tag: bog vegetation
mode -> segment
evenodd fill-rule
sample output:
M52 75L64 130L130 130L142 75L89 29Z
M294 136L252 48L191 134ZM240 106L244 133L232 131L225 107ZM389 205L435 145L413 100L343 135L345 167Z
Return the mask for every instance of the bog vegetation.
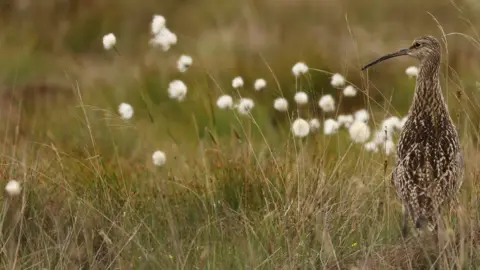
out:
M2 180L5 186L1 216L1 265L7 269L394 269L453 268L475 268L480 262L478 201L480 193L479 176L479 70L480 38L477 33L479 5L474 1L404 1L400 3L380 1L164 1L155 5L147 1L62 1L2 1L1 5L0 57L1 99L0 111ZM365 60L407 45L414 37L431 33L443 41L442 81L451 114L459 131L466 162L465 180L460 194L461 210L447 214L446 246L438 247L429 235L414 235L402 240L400 229L401 207L390 184L396 139L406 119L418 71L412 60L397 60L365 73L358 70Z

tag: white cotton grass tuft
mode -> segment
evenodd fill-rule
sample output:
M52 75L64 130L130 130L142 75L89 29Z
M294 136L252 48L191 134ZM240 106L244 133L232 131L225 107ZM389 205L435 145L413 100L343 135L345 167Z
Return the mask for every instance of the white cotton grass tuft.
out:
M384 130L377 130L374 135L372 141L373 142L379 145L384 143L389 140L392 140L392 138L391 134L386 133Z
M166 19L161 15L154 15L152 19L151 26L151 33L154 35L159 34L162 29L166 27Z
M382 130L387 132L388 137L392 136L394 131L396 130L400 130L401 128L401 121L398 117L394 116L392 116L382 121L381 126Z
M387 140L383 145L384 150L386 155L390 155L390 154L394 153L395 149L395 145L393 141L391 140Z
M192 57L187 55L181 55L177 61L177 68L181 73L186 72L191 65L192 65L193 61Z
M356 121L350 126L349 131L350 138L355 142L358 143L363 143L367 141L370 136L370 129L368 125L365 122L361 121Z
M348 86L344 88L343 93L344 96L348 97L352 97L356 96L357 92L357 91L352 85L348 85Z
M118 111L120 115L123 120L127 120L131 119L134 113L134 109L133 108L130 104L126 103L121 103L118 108Z
M301 91L299 92L297 92L294 97L295 102L299 105L304 105L308 103L308 96L305 92Z
M400 128L403 129L403 126L404 128L406 121L407 123L408 116L403 117L400 121Z
M339 127L340 127L338 123L333 119L329 119L325 120L325 121L323 125L324 127L324 133L325 135L329 135L333 134L337 132Z
M288 110L288 102L285 98L281 97L274 99L274 103L273 105L275 110L282 112L284 112Z
M218 98L216 103L218 108L223 109L228 109L232 108L233 104L233 100L231 96L229 95L223 95Z
M344 86L345 82L345 78L340 74L339 73L335 73L331 78L331 82L330 82L333 87L338 88Z
M159 150L156 150L152 155L152 162L155 166L159 167L164 165L166 162L166 156L164 152Z
M18 196L21 192L21 186L19 182L15 180L9 180L6 185L5 188L5 190L9 196Z
M241 98L236 106L238 112L243 115L248 115L255 105L253 100L249 98Z
M103 36L103 45L105 50L109 50L116 46L116 38L114 34L112 33L110 33Z
M236 89L240 88L244 86L244 82L242 77L239 76L235 77L232 81L232 87Z
M169 83L168 92L169 98L174 99L179 101L183 101L186 96L187 92L187 87L183 81L179 80L173 80L173 81Z
M318 104L321 109L325 112L331 112L335 110L335 102L332 96L328 94L321 97Z
M345 126L347 128L349 128L354 121L354 119L353 115L341 115L343 114L339 115L338 114L337 121L340 126Z
M365 109L361 109L357 111L354 114L355 121L357 121L368 122L369 118L369 115L367 110Z
M164 27L160 29L158 33L156 33L154 37L150 40L150 44L155 47L159 46L161 47L163 51L168 51L173 45L177 44L178 39L177 38L176 34L170 31L167 27Z
M307 65L303 62L297 62L292 68L292 72L296 78L303 74L307 73L309 69Z
M309 123L310 129L311 132L315 132L319 130L320 128L320 122L317 118L313 118L311 119L310 119L308 123Z
M368 142L364 144L364 149L369 152L376 152L374 153L378 152L378 147L376 143L372 141L370 142Z
M257 79L256 79L254 83L254 87L256 91L259 91L265 88L267 84L265 79L261 78Z
M291 129L294 135L294 136L302 138L308 135L310 131L310 127L309 123L305 120L300 118L297 118L292 124L292 125Z
M418 68L415 66L412 66L408 67L405 71L405 72L408 76L409 78L418 76L418 72L419 72Z

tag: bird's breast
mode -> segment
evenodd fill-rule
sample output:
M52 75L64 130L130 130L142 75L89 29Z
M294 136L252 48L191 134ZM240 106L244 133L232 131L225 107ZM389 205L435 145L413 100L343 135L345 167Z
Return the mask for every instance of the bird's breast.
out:
M399 139L397 153L397 158L407 167L411 170L429 174L433 177L437 177L442 174L456 157L459 150L458 145L458 136L454 127L448 120L437 115L433 117L411 118L406 122Z

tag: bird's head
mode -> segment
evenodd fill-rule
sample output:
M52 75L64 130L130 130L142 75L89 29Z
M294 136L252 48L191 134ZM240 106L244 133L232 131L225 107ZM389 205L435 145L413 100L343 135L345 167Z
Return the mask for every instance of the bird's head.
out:
M440 50L441 48L440 44L437 39L432 36L424 36L418 38L414 40L412 44L409 48L405 48L381 57L369 63L362 68L362 71L378 63L391 58L407 55L415 58L421 61L435 55L439 55Z

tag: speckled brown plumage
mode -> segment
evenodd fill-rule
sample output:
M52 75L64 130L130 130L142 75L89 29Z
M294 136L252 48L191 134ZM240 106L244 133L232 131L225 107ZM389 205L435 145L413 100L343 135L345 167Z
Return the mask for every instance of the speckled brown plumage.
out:
M409 213L417 229L427 226L431 229L435 229L437 224L436 218L441 206L454 200L457 193L462 183L463 175L463 158L456 129L449 114L441 89L439 80L441 53L441 46L435 38L430 36L425 36L415 40L410 48L401 50L384 58L385 59L401 55L408 55L420 60L419 73L416 80L414 99L409 110L408 118L401 133L397 148L396 161L391 180L396 192L404 207L404 217L401 231L406 235L406 218ZM365 67L379 62L375 61Z

